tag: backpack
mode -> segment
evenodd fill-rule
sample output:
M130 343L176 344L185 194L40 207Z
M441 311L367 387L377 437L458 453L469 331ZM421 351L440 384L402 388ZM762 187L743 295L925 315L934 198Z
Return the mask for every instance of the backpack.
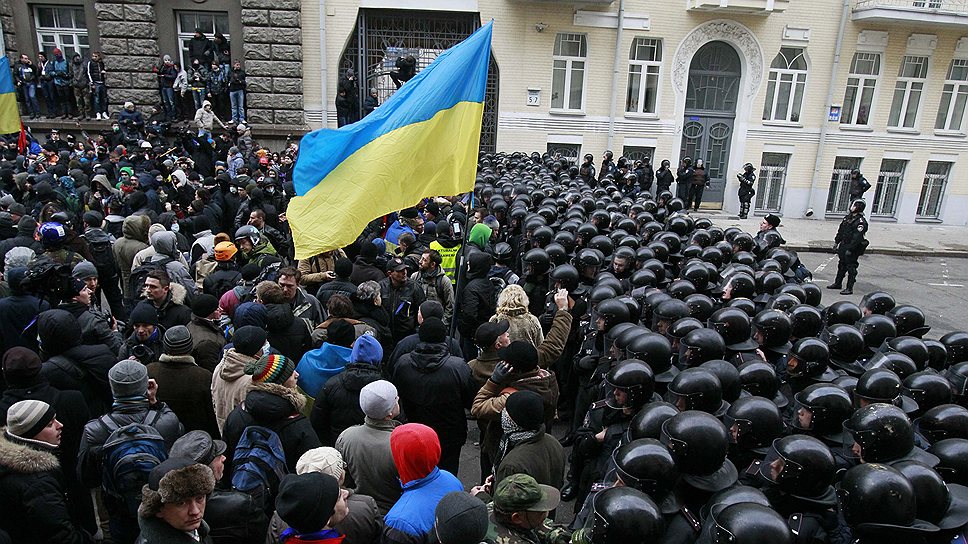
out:
M167 264L175 260L169 257L165 257L157 261L146 261L137 267L131 270L129 282L132 297L136 299L144 298L142 296L147 278L149 273L154 270L161 270L167 272Z
M153 426L142 423L133 423L116 429L109 435L101 451L102 465L102 489L109 496L123 503L126 510L131 516L136 516L142 493L142 488L148 481L148 477L152 469L168 458L165 441Z
M280 481L287 473L286 458L281 441L277 433L265 427L252 425L244 430L234 452L232 463L233 470L231 482L234 490L245 492L260 500L266 508L273 508Z
M91 255L93 263L98 272L99 278L103 280L113 278L117 276L119 271L118 265L113 253L111 241L107 240L88 243Z
M492 285L493 289L493 298L492 307L497 308L498 304L498 300L501 293L508 284L504 278L500 276L496 276L488 278Z

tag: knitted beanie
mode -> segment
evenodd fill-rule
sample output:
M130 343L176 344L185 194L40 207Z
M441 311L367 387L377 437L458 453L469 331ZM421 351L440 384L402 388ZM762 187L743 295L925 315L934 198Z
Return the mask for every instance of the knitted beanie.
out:
M45 402L37 400L24 400L13 404L7 411L7 431L12 435L23 438L32 439L54 419L55 415L54 408Z
M252 375L252 382L284 384L294 372L296 365L291 359L279 354L271 353L273 354L266 354L256 361L248 363L245 368L245 373Z

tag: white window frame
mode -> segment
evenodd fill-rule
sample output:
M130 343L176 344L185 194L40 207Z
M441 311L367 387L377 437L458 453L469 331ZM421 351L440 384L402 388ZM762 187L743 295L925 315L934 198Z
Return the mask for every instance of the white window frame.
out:
M801 115L809 68L805 49L793 47L782 47L772 62L768 78L766 100L764 105L763 120L768 121L792 123L800 123ZM786 95L787 106L785 112L778 112L782 90L784 86L789 86ZM804 64L804 69L791 68L799 58ZM779 61L786 66L783 68L772 67ZM784 52L797 53L789 58Z
M946 190L954 164L948 161L929 161L926 168L925 175L915 216L920 219L940 219L945 196ZM933 205L934 213L925 213L926 208ZM936 192L936 198L932 195Z
M968 109L968 58L957 58L952 60L943 86L943 90L935 125L936 130L965 133L966 113ZM959 107L958 102L961 98L961 113L960 117L955 115Z
M900 65L887 126L894 128L909 129L916 129L920 118L920 114L924 101L925 88L929 69L930 57L921 55L905 55ZM915 100L912 117L910 109L913 101Z
M854 55L851 64L845 92L841 124L857 126L870 126L874 107L877 101L877 90L881 72L882 58L882 53L857 51ZM869 87L871 91L867 117L863 123L857 121L863 102L864 91ZM858 70L858 61L875 63L873 73L867 73ZM856 90L853 103L848 109L848 95L852 87Z
M81 53L82 58L86 58L90 51L89 35L87 27L87 18L83 5L46 5L42 4L32 6L35 26L35 34L39 51L45 53L49 60L53 58L52 52L55 47L62 50L65 58L69 60L75 52ZM41 26L40 10L51 9L54 26ZM65 22L60 19L60 10L71 9L71 20L66 23L73 26L65 26ZM80 26L76 21L76 15L78 11L84 15L85 22ZM68 43L65 39L68 35L73 42Z
M229 31L230 26L228 12L220 11L177 10L175 14L180 64L183 69L191 65L188 56L187 41L193 38L195 29L198 24L198 15L211 16L213 21L211 34L207 32L203 33L210 40L214 39L215 32L218 28L216 21L216 17L223 16L225 19L225 25L222 34L230 43L231 39ZM189 15L195 17L196 24L188 28L182 28L182 15Z
M905 173L910 161L903 159L883 159L878 174L877 180L871 189L873 193L870 204L870 216L896 217L900 202L903 186ZM900 171L885 169L890 164L900 164Z
M587 35L582 33L557 33L555 41L552 69L551 102L551 111L571 113L584 113L588 76L588 54ZM575 72L581 69L581 105L577 108L571 107L571 98L574 83L572 79ZM579 42L579 56L561 55L561 43L564 39ZM556 89L555 84L559 70L564 70L564 76L561 89ZM581 63L581 68L576 68L575 63ZM559 63L564 63L563 69L558 67ZM558 100L560 94L560 105L555 105Z
M626 113L634 115L644 115L653 117L658 115L661 86L661 74L663 47L663 42L660 38L635 37L630 48L628 75L626 91ZM654 102L651 109L646 109L646 95L649 80L653 82ZM635 94L636 108L630 110L630 102L633 96L633 80L636 76L638 80L638 89ZM654 54L651 59L638 59L638 52L643 49L647 50L651 49Z

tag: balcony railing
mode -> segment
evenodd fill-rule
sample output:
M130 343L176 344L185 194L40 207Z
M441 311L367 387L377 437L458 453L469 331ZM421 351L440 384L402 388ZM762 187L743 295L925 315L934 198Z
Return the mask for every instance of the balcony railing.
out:
M915 24L923 23L932 25L968 27L968 0L857 0L853 12L853 20L884 23L904 23Z

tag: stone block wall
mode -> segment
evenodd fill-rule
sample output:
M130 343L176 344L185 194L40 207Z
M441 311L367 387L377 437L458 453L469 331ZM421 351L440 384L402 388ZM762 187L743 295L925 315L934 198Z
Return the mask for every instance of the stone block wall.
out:
M132 101L144 112L147 107L161 103L156 79L153 70L159 61L158 30L156 22L155 0L109 0L95 2L101 50L104 56L107 70L108 96L111 112L117 109L126 101Z
M19 48L13 14L13 9L11 0L0 0L0 27L3 33L5 51L3 53L7 55L11 62L11 64L19 59Z
M300 0L242 0L243 45L248 88L247 100L249 122L285 125L304 125L302 86L302 41Z

